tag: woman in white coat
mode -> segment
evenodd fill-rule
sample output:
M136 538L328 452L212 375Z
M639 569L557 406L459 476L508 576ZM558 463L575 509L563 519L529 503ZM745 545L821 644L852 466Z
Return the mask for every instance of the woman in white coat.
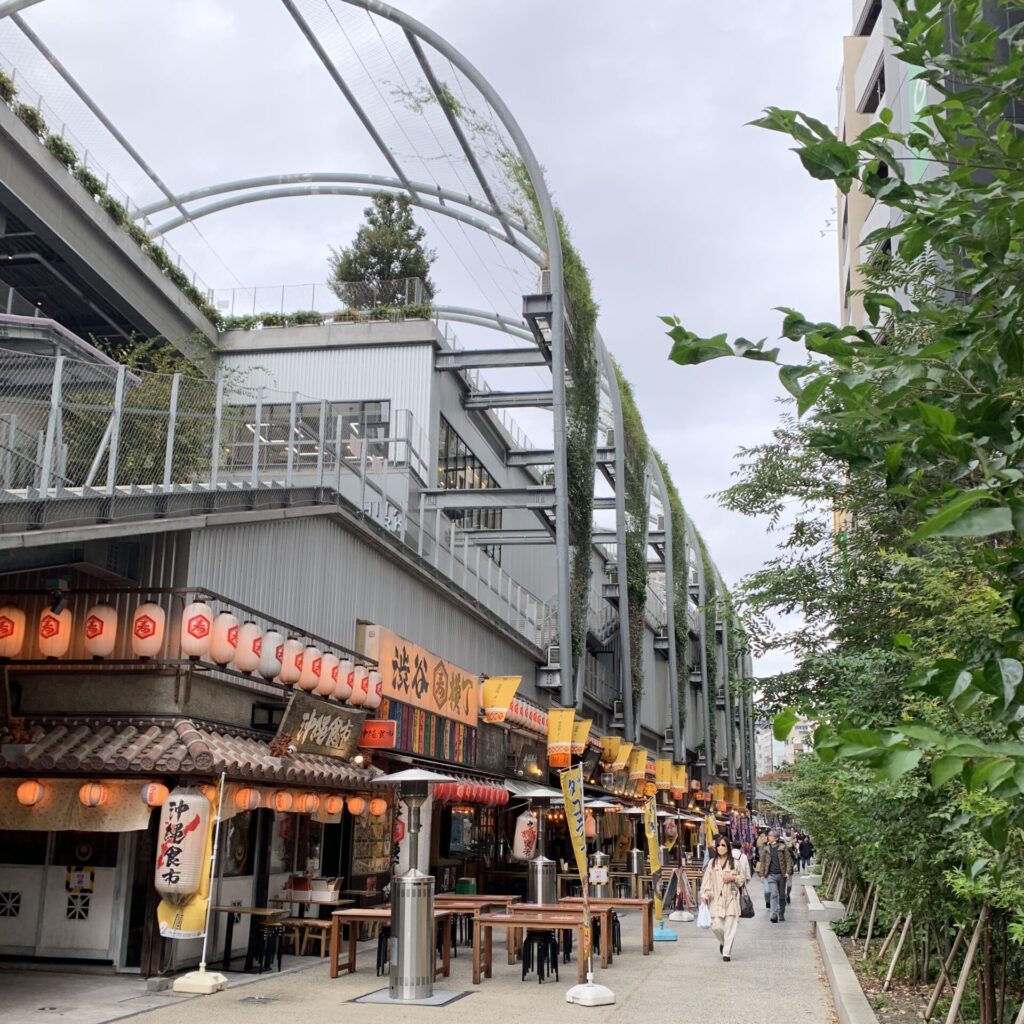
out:
M715 854L705 869L701 884L701 900L708 905L712 921L712 929L719 942L723 961L730 961L740 913L740 888L744 881L743 873L735 862L726 836L719 836L715 842Z

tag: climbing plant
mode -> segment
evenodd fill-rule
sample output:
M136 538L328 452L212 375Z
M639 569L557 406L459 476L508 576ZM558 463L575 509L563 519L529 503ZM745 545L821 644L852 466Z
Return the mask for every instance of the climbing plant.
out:
M716 623L719 598L716 581L716 573L707 550L706 545L700 533L695 531L698 540L699 552L702 561L704 580L704 603L700 613L704 615L704 641L707 669L708 731L706 753L706 763L709 772L714 767L717 745L716 696L717 686L717 662Z
M649 458L649 443L631 386L617 363L613 363L619 392L624 434L622 442L624 449L624 490L626 549L626 581L619 580L620 603L624 581L627 601L630 639L630 671L634 705L638 707L644 690L643 651L648 570L647 561L647 537L649 492L647 470Z

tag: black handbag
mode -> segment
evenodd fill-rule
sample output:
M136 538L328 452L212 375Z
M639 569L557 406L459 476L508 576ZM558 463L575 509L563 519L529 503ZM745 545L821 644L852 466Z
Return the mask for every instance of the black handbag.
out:
M755 910L753 902L747 890L746 885L741 889L740 896L740 918L753 918L755 915Z

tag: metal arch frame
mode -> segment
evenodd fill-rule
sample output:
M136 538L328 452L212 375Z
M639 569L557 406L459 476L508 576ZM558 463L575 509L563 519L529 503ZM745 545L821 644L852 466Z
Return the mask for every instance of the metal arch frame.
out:
M730 658L728 606L725 602L721 602L722 613L722 645L723 691L725 707L726 739L726 775L730 786L735 784L734 744L735 738L735 730L731 712L732 704L730 690ZM719 572L714 568L716 588L719 595L724 589L724 583Z
M562 252L557 218L541 167L521 128L502 98L472 63L442 37L420 21L380 0L342 0L398 25L410 36L423 41L447 58L478 90L506 130L524 167L535 196L546 241L547 264L552 280L551 365L553 380L553 432L557 569L559 599L557 608L559 645L562 652L571 652L567 466L565 435L565 306ZM411 196L417 197L416 191L347 86L340 74L291 0L281 0L284 5L367 130ZM571 654L560 663L561 703L567 707L575 705ZM0 18L9 16L41 0L0 0Z
M712 710L709 698L710 684L708 673L706 635L706 611L704 607L707 595L705 574L701 546L688 516L685 523L687 544L697 553L696 565L697 575L698 605L701 610L698 619L699 652L702 698L705 768L708 775L712 773L714 766L714 752L711 748L711 718Z
M464 323L482 327L530 342L533 349L537 347L532 333L524 322L500 314L467 307L442 305L432 306L435 318L447 321Z
M651 476L662 504L665 522L664 535L664 566L666 598L668 649L669 689L673 731L673 760L677 763L681 763L683 759L677 668L677 656L675 642L675 602L672 528L672 515L668 500L668 493L663 474L657 460L652 457L649 464Z

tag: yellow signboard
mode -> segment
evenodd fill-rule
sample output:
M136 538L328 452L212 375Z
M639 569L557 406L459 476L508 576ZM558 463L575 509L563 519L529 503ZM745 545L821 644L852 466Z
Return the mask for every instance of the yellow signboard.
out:
M474 727L478 724L480 688L478 675L453 663L378 625L365 626L363 651L368 657L377 659L382 681L382 696Z
M631 756L634 744L632 743L620 742L615 755L615 760L612 766L612 771L624 771Z
M580 756L585 752L593 719L576 719L573 723L572 731L571 750L573 756Z
M570 766L575 711L571 709L561 709L553 708L548 711L547 746L548 762L551 767L558 768L566 768Z
M512 700L515 695L522 680L522 676L493 676L485 679L482 686L484 719L486 723L496 724L504 722Z
M584 791L582 765L559 772L565 808L565 820L581 881L586 888L587 882L587 859L585 833Z

